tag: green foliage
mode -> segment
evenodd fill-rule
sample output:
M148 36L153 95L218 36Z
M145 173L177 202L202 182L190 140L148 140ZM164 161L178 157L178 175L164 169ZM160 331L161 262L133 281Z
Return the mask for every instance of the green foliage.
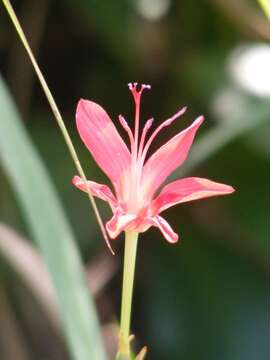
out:
M101 360L105 359L105 354L101 343L99 327L94 306L85 284L82 265L71 230L66 219L54 188L43 165L24 128L21 120L2 80L0 86L0 159L13 188L31 234L39 247L50 272L58 296L64 329L73 358L77 360L87 360L91 359Z

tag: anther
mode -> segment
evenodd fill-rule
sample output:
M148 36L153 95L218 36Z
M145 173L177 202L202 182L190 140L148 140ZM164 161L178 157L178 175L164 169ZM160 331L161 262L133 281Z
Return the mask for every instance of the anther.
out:
M127 130L128 127L129 129L129 127L126 120L125 119L122 115L119 115L119 118L118 116L120 123L125 130Z
M121 115L119 115L119 121L122 126L127 133L129 137L131 149L131 152L133 148L134 150L134 138L131 130L127 122L123 116Z
M187 109L187 107L184 107L180 110L174 115L170 118L163 122L162 127L165 127L171 125L171 123L177 119L179 117L185 113Z
M139 147L138 157L140 157L142 153L145 141L146 135L148 131L151 127L153 123L154 119L155 118L152 118L148 119L144 126L142 133L142 134Z
M149 130L153 123L154 119L155 118L151 118L149 119L148 119L145 125L145 129L148 130Z

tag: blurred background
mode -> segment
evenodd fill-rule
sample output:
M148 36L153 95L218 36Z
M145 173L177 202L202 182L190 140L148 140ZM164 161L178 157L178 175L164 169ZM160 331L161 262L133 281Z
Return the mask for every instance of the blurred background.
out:
M180 235L181 243L172 246L165 241L157 230L151 229L140 237L134 298L133 326L137 347L150 346L147 359L224 360L262 360L270 358L270 169L270 24L256 2L247 0L206 0L194 1L158 0L116 1L72 0L20 0L13 3L49 85L62 112L89 179L108 183L81 142L75 128L74 115L77 102L80 98L92 99L104 107L116 123L118 114L122 114L133 123L133 102L126 85L132 80L152 85L152 90L143 96L141 119L155 118L156 125L187 104L188 111L184 117L162 133L153 150L201 114L205 115L206 121L198 134L188 162L171 177L200 176L232 185L238 190L232 196L206 200L175 207L164 215ZM94 295L108 351L114 350L114 326L119 316L121 289L123 236L112 243L117 255L112 257L105 245L86 197L71 185L71 179L76 171L36 77L2 5L0 15L0 72L18 108L22 122L48 171L71 225L84 262L91 290ZM4 166L0 165L0 353L1 360L69 359L61 333L49 281L40 261L27 246L33 242L23 211ZM98 202L104 221L111 217L107 206Z

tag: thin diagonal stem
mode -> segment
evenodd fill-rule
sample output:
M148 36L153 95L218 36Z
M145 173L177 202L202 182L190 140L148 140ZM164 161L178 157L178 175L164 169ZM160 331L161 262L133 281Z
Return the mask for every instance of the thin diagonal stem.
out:
M125 246L124 260L123 281L122 297L121 314L120 329L119 340L119 344L118 359L130 359L130 325L131 317L132 299L134 279L136 259L138 236L138 232L129 230L126 231Z
M38 65L26 38L22 28L16 15L9 0L2 0L7 11L21 40L24 47L29 57L38 78L46 96L52 111L60 129L74 163L79 174L86 184L86 177L72 142L63 120L60 112L55 102L52 94ZM89 198L102 233L107 244L111 251L113 252L110 245L105 229L98 210L93 196L89 190L88 191Z

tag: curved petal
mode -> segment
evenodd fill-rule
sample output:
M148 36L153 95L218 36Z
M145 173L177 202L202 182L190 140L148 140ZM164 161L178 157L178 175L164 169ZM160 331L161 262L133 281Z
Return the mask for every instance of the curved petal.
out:
M233 193L235 190L231 186L211 181L207 179L194 177L187 178L181 179L171 183L164 187L160 194L153 201L151 205L153 213L159 213L170 207L180 203L191 201L204 198L229 194Z
M91 153L97 163L100 167L110 179L115 186L117 191L121 177L125 170L129 168L131 156L127 147L110 118L104 109L96 103L86 100L80 100L77 107L76 114L76 123L81 138L88 149Z
M150 218L150 221L152 225L156 227L160 230L162 234L168 242L172 243L176 243L177 242L179 238L178 234L175 233L167 221L162 217L158 215L155 216Z
M90 191L93 195L107 202L108 202L112 209L113 211L117 206L117 201L115 197L107 185L100 184L92 181L88 181L85 183L83 179L82 179L78 176L74 176L72 180L72 182L76 187L85 192L86 192Z
M109 235L112 239L114 239L123 231L136 219L136 215L132 214L125 214L121 211L120 210L116 210L113 216L106 224L106 229Z
M204 119L201 115L187 128L175 136L156 151L148 160L143 168L142 183L148 197L152 197L155 192L170 174L185 161L197 130L198 130Z

